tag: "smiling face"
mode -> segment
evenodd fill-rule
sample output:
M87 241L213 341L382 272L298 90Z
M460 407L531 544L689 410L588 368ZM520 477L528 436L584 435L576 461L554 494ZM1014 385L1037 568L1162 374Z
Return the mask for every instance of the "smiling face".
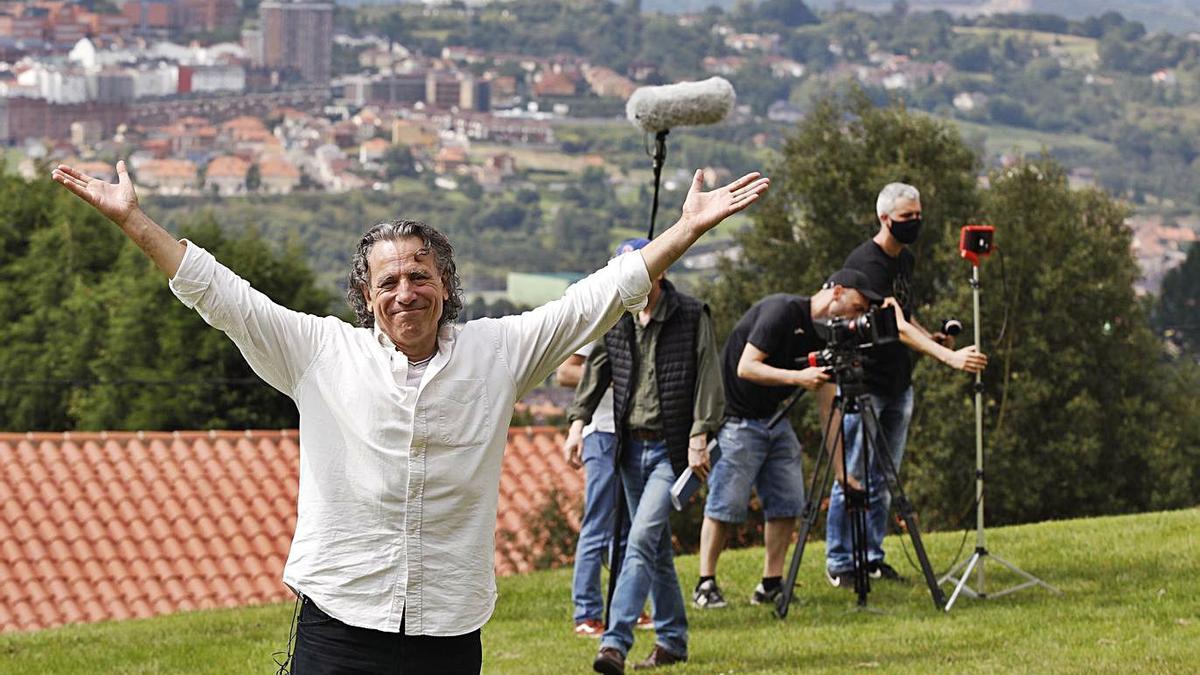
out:
M423 359L435 351L440 318L449 295L437 266L434 253L425 247L421 239L414 237L405 237L398 239L387 239L374 244L367 255L370 282L362 291L368 307L379 327L409 359Z

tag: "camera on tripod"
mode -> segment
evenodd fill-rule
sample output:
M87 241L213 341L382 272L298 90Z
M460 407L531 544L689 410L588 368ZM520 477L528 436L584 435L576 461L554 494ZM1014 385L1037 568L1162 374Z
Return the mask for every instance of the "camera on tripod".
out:
M898 340L899 334L894 307L875 307L858 317L853 319L835 318L828 320L824 325L827 332L826 348L818 352L813 352L808 355L808 366L827 368L837 373L847 372L861 367L862 359L861 350L872 346L887 344Z

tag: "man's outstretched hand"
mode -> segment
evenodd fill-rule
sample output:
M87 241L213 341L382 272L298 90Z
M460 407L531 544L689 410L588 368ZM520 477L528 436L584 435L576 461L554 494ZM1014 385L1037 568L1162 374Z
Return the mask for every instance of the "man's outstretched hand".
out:
M119 226L124 226L132 213L138 209L138 199L133 184L129 177L124 160L117 162L116 167L118 182L114 184L92 177L66 165L60 165L52 171L52 178Z
M767 191L770 181L757 172L750 173L724 186L704 193L702 170L697 170L682 208L682 219L703 232L708 230L728 217L745 209Z
M52 171L52 178L121 228L125 235L147 255L168 278L174 278L184 256L185 244L177 240L140 210L136 192L128 174L124 161L118 161L116 167L118 182L114 184L92 177L66 165L60 165Z

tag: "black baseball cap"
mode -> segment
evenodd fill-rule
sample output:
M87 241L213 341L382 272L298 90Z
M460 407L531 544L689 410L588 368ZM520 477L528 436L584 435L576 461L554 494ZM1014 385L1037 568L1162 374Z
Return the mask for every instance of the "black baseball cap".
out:
M873 304L880 304L885 299L882 295L871 288L869 279L865 273L857 269L843 268L830 276L822 288L832 288L837 285L857 290Z

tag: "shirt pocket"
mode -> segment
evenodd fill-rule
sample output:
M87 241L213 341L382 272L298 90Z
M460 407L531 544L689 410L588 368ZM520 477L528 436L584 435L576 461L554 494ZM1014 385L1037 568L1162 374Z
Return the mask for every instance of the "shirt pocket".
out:
M482 449L490 437L492 432L486 379L481 378L450 379L439 383L434 402L437 424L435 436L443 446L451 450L461 450Z

